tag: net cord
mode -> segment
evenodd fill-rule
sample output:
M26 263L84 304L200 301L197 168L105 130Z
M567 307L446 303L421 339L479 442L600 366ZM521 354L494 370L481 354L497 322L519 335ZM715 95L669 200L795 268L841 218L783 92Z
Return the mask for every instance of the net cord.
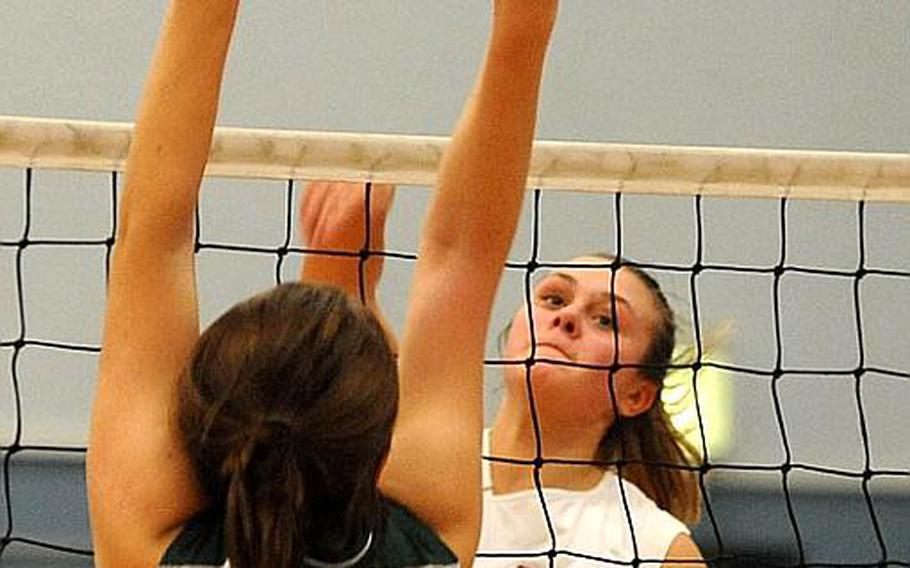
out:
M785 376L783 369L783 350L781 304L781 281L787 256L787 199L782 199L780 203L779 227L780 231L780 251L778 263L775 268L773 282L773 318L775 345L775 363L771 383L773 407L784 453L784 459L780 467L782 492L785 498L787 515L792 532L798 551L800 565L806 564L805 549L790 491L790 482L789 477L792 470L792 452L787 434L787 430L779 391L781 379Z
M695 263L692 269L689 280L689 286L692 315L692 324L696 353L695 360L692 364L692 386L694 397L696 414L699 425L699 434L701 461L698 467L697 479L703 508L707 517L717 548L718 556L725 556L725 546L707 487L707 475L711 468L711 458L705 428L701 426L705 423L704 418L703 404L699 394L699 383L700 371L704 367L702 359L704 354L701 314L699 308L697 280L703 270L704 252L704 222L702 202L702 196L698 195L694 199L696 229L695 234Z
M620 429L620 456L619 463L615 466L620 496L626 523L630 533L633 558L636 562L640 560L639 537L636 533L623 476L623 469L628 459L628 446L625 429ZM609 371L607 375L608 394L613 412L618 415L618 406L614 376L621 369L619 358L620 350L619 337L622 332L617 311L616 300L610 301L611 319L614 325L613 334L613 355ZM624 254L622 193L617 193L614 197L615 256L610 273L609 290L615 291L618 272Z
M560 190L709 196L904 202L910 201L910 154L782 150L539 141L535 144L527 186L552 191ZM206 175L263 179L327 179L424 186L433 184L447 137L293 131L218 127L216 131ZM0 167L66 169L121 172L129 149L132 127L131 123L48 119L0 116Z
M865 243L865 202L860 202L857 207L858 217L857 223L858 255L858 266L853 282L854 321L856 333L858 360L854 384L859 427L863 449L863 476L861 486L863 495L881 557L880 562L884 563L888 557L883 533L875 509L869 483L873 475L871 450L865 408L862 398L862 382L866 360L861 295L861 282L865 275L866 248Z

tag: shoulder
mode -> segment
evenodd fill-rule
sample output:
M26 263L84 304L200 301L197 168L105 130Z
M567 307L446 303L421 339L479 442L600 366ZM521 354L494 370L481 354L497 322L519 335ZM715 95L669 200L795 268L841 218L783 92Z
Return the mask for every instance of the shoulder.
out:
M628 504L633 529L640 548L650 552L650 557L665 558L671 546L680 534L689 537L690 531L685 524L670 513L661 508L657 504L632 482L622 479L621 484L625 499ZM614 476L615 481L611 484L616 488L617 498L622 507L623 495L619 493L620 482L618 477Z
M405 507L393 501L386 500L383 504L384 518L383 528L377 538L375 551L370 565L389 567L458 566L457 558L450 548L444 543L437 533Z
M673 541L666 554L664 566L671 566L674 568L704 568L706 565L703 561L700 549L691 537L687 534L679 534Z
M214 512L208 512L200 515L188 522L167 549L161 561L160 566L165 567L217 567L226 566L227 554L224 539L224 526L222 518Z

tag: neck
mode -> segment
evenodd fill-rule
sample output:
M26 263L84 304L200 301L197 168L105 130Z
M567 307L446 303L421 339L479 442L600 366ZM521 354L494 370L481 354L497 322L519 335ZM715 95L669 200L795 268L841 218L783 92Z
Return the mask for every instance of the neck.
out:
M526 460L533 460L537 455L537 439L529 410L525 401L517 401L507 396L503 400L493 426L490 442L490 454L499 457ZM603 433L609 425L598 427L589 425L583 427L563 421L547 418L539 412L541 456L546 459L589 461L595 459L597 448ZM542 486L581 491L593 488L602 478L603 470L593 465L566 465L546 463L539 469ZM510 493L535 488L534 469L532 465L491 462L493 493Z

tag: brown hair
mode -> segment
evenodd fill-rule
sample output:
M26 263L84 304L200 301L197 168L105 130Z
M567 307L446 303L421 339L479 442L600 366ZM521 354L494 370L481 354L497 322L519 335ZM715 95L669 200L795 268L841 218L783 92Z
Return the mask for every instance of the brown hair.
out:
M624 268L634 273L652 292L658 315L650 345L641 363L641 374L658 386L658 392L654 404L645 412L632 418L619 416L600 441L596 455L598 461L621 464L622 475L637 486L661 507L686 523L693 524L699 520L701 502L697 480L691 469L698 452L673 425L660 400L660 395L668 368L672 364L676 345L676 327L675 316L664 293L655 279L644 270L619 258L603 253L589 255L614 263L614 270Z
M208 493L212 508L221 512L225 520L225 540L231 565L240 568L300 566L305 556L328 561L345 557L362 546L379 518L379 496L375 481L389 449L398 400L397 366L381 327L369 311L336 288L287 283L232 307L201 335L181 383L177 420L200 484Z

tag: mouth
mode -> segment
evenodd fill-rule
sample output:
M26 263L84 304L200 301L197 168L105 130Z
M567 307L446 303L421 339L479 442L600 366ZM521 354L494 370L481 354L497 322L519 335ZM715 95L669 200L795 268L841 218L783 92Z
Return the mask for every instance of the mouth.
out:
M540 351L542 349L554 350L561 354L565 359L570 360L572 359L566 351L560 347L554 344L545 342L540 342L536 344L536 351Z

